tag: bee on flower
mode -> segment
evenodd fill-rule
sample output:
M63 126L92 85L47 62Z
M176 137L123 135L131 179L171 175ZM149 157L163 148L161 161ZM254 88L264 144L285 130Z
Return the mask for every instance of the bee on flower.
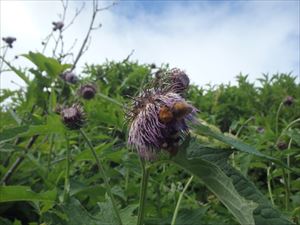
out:
M164 77L161 78L164 82L154 82L153 86L145 90L137 97L135 97L132 103L131 108L128 113L128 118L130 124L128 142L129 146L134 147L142 158L146 160L153 160L157 158L157 153L162 149L174 156L177 153L181 142L189 132L188 121L195 121L195 116L198 110L184 99L181 95L187 90L189 82L187 75L179 70L177 69L170 72L176 71L176 76L172 73L166 73Z

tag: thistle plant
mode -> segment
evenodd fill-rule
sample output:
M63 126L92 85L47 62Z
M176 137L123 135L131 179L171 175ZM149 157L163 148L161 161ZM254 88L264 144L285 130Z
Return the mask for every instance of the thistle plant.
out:
M173 69L171 73L167 73L137 96L132 103L131 108L128 114L130 125L128 142L129 146L136 148L141 158L148 160L152 160L156 159L157 154L161 149L168 152L172 155L176 155L180 143L189 132L187 121L195 121L194 117L196 116L197 109L186 101L182 96L185 90L188 88L189 80L186 74L177 69Z

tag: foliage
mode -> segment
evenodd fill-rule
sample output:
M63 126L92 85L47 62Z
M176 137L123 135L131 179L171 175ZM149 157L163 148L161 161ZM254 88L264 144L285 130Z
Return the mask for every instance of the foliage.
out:
M1 224L106 224L118 224L117 219L102 176L97 172L99 168L92 153L80 132L67 130L56 113L57 106L70 105L76 101L84 106L87 120L84 128L106 172L123 224L136 224L139 198L136 194L140 187L141 171L137 154L126 147L126 129L123 109L133 96L140 91L144 83L150 82L157 69L126 60L119 62L108 62L102 65L87 65L84 71L85 75L78 84L71 84L64 81L60 75L70 67L42 54L31 52L24 56L36 66L26 71L33 75L33 80L24 72L10 65L11 69L28 81L28 86L18 91L2 90L1 100L10 99L10 103L1 104L1 126L0 130L1 158L0 174L2 179L14 169L1 187L0 206ZM299 127L300 97L300 87L291 75L281 74L270 77L265 74L258 87L247 81L247 76L239 75L237 85L223 85L216 87L200 88L192 85L187 98L202 111L198 114L202 122L194 125L191 139L185 141L176 157L170 159L163 155L160 161L146 164L150 172L145 211L145 224L170 224L177 200L189 175L193 174L197 178L188 189L181 204L175 224L292 224L289 220L299 224L299 163L300 131ZM88 83L96 84L98 92L94 98L87 102L76 95L79 86ZM281 102L288 94L295 99L293 105L280 107L279 115L277 110ZM287 141L287 149L280 151L277 145L279 141ZM280 133L276 134L276 122ZM217 127L228 133L222 134ZM14 164L20 161L15 169ZM270 202L269 197L275 205Z

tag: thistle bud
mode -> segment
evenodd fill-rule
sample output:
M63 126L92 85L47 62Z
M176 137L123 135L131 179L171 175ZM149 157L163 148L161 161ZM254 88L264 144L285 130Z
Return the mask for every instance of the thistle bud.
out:
M190 81L189 78L186 73L180 70L181 69L173 68L168 74L168 75L170 79L172 91L173 91L176 93L183 93L189 86Z
M3 37L2 39L10 48L14 47L12 46L13 42L15 42L16 40L16 38L14 37Z
M91 99L95 96L96 92L96 86L91 84L87 84L85 85L80 87L79 92L78 92L80 96L87 100Z
M278 149L283 150L287 149L288 146L286 142L284 141L279 141L277 144Z
M76 84L78 82L78 78L73 72L69 71L66 72L60 75L62 79L69 83L74 84Z
M258 133L263 134L265 131L266 130L262 127L258 127L256 130Z
M60 30L62 30L63 26L64 28L64 23L60 21L56 22L52 22L52 23L54 27L53 26L53 31Z
M84 125L85 119L85 115L83 109L80 105L76 104L73 104L71 107L62 109L60 114L64 124L70 129L73 130L79 129Z
M284 99L283 104L286 106L291 106L293 103L294 102L294 98L292 96L288 96Z

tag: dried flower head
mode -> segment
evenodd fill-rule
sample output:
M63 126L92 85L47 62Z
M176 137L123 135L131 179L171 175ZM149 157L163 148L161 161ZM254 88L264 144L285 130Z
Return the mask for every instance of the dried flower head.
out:
M78 82L78 78L73 72L69 71L67 71L60 75L62 79L69 83L74 84Z
M52 23L54 27L53 26L53 31L60 30L62 30L63 26L64 28L64 23L60 21L56 22L52 22Z
M92 84L88 84L81 86L78 92L80 96L87 100L92 99L95 95L97 91L96 86Z
M137 97L133 102L131 111L128 114L130 125L128 142L129 146L135 147L141 157L147 160L152 160L156 158L156 153L161 149L162 149L168 152L172 155L176 155L180 143L188 133L187 121L194 121L194 117L197 111L194 107L186 102L179 94L169 91L165 91L161 89L152 88L146 90Z
M85 120L85 115L83 109L80 105L76 104L74 104L70 107L61 109L61 112L60 112L62 120L67 127L72 130L80 129L84 124Z
M16 38L14 37L3 37L2 39L10 48L14 47L12 46L13 42L15 42L16 40Z
M288 96L284 99L283 104L286 106L291 106L293 103L294 102L294 98L292 96Z

